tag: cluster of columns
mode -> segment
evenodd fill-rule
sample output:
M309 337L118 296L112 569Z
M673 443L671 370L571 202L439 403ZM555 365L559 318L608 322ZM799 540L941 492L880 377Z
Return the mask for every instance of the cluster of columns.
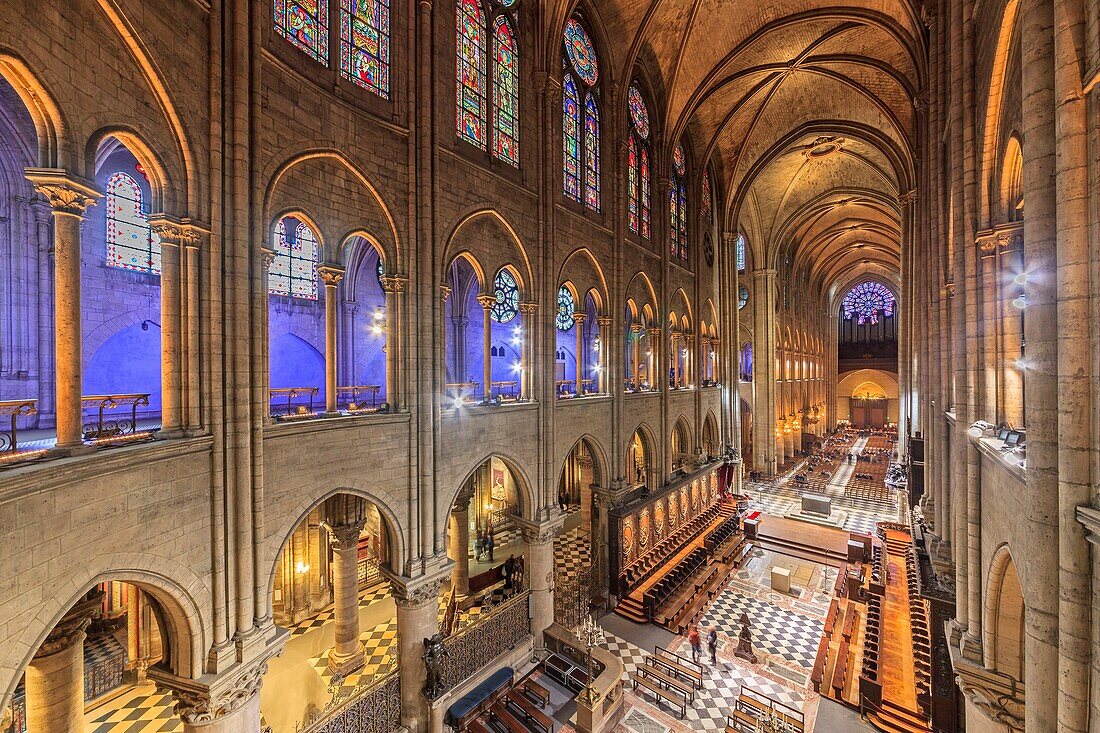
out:
M989 537L990 515L1005 508L983 505L982 457L966 430L978 419L1027 426L1027 461L1022 486L1025 511L1017 537L1026 538L1027 547L1011 547L1024 583L1024 678L1027 684L1026 731L1092 731L1100 720L1100 656L1092 652L1100 642L1100 613L1095 600L1100 559L1090 548L1085 525L1094 524L1090 478L1097 454L1092 417L1096 370L1090 351L1094 287L1088 275L1097 265L1089 244L1087 93L1081 79L1085 6L1042 0L1024 0L1006 7L1003 21L1020 46L1022 77L1018 94L991 88L987 94L1021 101L1023 222L1019 224L984 199L982 157L1000 153L978 146L980 83L975 74L979 31L973 0L939 0L929 12L931 96L922 112L928 145L921 183L930 194L921 200L915 226L932 245L914 253L915 298L931 317L915 349L911 375L923 416L912 428L925 430L929 515L935 530L937 566L954 576L957 609L950 640L970 663L992 667L997 663L984 644L987 571L983 566L983 538ZM1020 359L1022 334L1027 353Z
M55 405L57 438L55 452L66 456L89 449L82 441L81 226L87 209L98 202L101 194L91 183L62 169L27 169L26 176L50 208L53 216L54 294ZM161 240L162 425L161 434L165 437L200 434L204 431L199 389L200 313L200 250L207 231L192 222L155 214L150 219L151 227Z

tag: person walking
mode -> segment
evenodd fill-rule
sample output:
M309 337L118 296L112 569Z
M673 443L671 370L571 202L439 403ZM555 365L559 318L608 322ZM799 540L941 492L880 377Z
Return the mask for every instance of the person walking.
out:
M718 636L716 631L713 627L708 631L707 642L707 646L711 659L712 665L717 665L716 652L718 644Z
M688 640L692 650L692 661L699 664L699 658L702 652L700 635L697 626L693 624L690 628Z
M482 530L478 529L476 533L475 544L475 561L480 563L484 552L484 542Z
M485 544L488 555L489 562L494 562L494 556L495 542L491 531L487 531Z

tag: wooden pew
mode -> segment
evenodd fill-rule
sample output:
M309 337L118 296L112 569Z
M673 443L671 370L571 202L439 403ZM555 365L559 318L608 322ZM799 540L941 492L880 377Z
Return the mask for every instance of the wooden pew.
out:
M689 702L694 704L695 690L693 683L682 680L681 678L667 671L659 665L647 659L646 664L639 668L642 674L659 682L667 688L679 692Z
M703 688L703 671L701 666L661 647L655 646L653 655L649 659L694 685L698 690Z
M521 691L528 695L529 698L544 708L549 704L550 698L549 692L535 681L530 679L527 679L522 682L520 687Z
M635 671L631 676L634 691L641 687L653 694L658 705L662 702L666 702L671 706L680 709L680 719L686 718L686 703L685 698L678 693L667 689L658 683L647 678Z
M506 704L511 706L526 722L543 733L553 733L553 720L538 708L523 694L517 690L511 690L506 696Z
M503 726L511 733L528 733L528 728L511 714L506 708L503 701L495 704L490 708L490 712L491 718Z

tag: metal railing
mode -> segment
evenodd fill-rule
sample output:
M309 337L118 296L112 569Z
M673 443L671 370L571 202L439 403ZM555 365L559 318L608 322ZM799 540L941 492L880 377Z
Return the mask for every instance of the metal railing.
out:
M450 690L464 682L502 654L514 648L531 635L529 608L530 591L524 591L492 609L487 616L443 640L446 652L440 661L440 675L443 690Z
M393 670L384 677L357 685L345 694L335 694L323 710L314 711L306 721L295 724L295 733L390 733L400 728L400 680L398 670Z
M132 394L90 395L81 397L82 409L82 440L94 443L107 443L128 441L129 439L145 437L152 434L151 430L137 431L137 415L139 407L148 407L150 393L134 393Z
M314 399L320 392L320 387L302 386L300 387L270 388L269 393L270 408L272 417L308 417L314 414Z
M28 400L10 400L0 401L0 416L6 415L10 416L10 427L8 431L0 432L0 453L13 453L18 451L17 421L19 417L37 414L37 399Z

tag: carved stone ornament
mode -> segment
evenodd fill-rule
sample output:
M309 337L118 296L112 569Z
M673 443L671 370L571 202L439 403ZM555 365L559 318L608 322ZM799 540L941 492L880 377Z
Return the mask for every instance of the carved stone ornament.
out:
M82 217L88 207L95 204L101 193L90 184L70 176L63 170L57 169L27 169L26 176L33 185L36 192L44 198L55 213L59 213Z
M531 544L544 544L552 542L562 527L558 524L525 524L521 526L521 531L524 541Z
M911 189L899 195L898 200L899 204L904 207L911 206L917 202L917 193L916 189Z
M977 246L980 258L992 257L996 254L998 243L998 238L994 236L991 235L979 237L977 241Z
M341 267L329 265L318 265L316 269L322 280L325 286L329 286L336 287L344 277L346 271Z
M397 605L406 608L413 608L423 606L429 603L437 603L443 580L442 576L421 582L412 588L404 582L396 581L392 583L395 601Z
M212 722L233 712L245 704L258 693L268 666L265 661L244 671L237 673L226 687L218 688L172 690L175 700L175 711L184 722L192 725Z
M1004 725L1014 731L1025 731L1025 706L1021 695L1017 696L1003 689L996 689L991 685L983 685L973 678L969 678L964 674L958 674L956 681L967 700L991 719Z

